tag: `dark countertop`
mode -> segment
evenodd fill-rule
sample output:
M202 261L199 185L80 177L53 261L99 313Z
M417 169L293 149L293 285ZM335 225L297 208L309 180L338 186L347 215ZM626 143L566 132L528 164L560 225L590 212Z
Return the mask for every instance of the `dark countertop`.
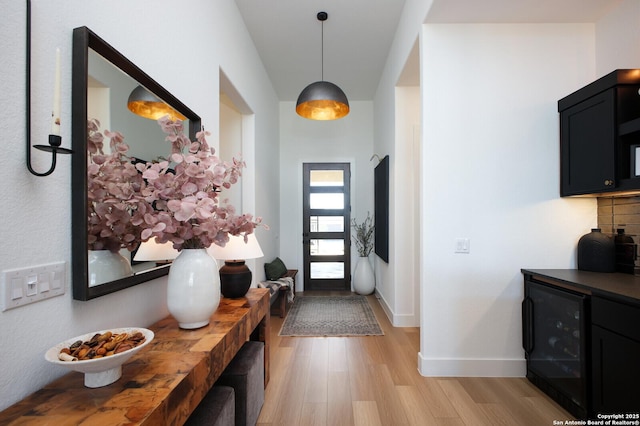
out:
M600 296L615 300L633 304L640 305L640 276L636 276L631 274L617 273L604 273L584 271L573 269L521 269L522 273L526 275L536 275L548 278L565 284L569 286L584 290L596 296Z

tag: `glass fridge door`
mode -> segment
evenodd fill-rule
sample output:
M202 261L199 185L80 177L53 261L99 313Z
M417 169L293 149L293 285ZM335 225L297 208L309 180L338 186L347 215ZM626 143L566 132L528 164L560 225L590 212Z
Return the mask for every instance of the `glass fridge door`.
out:
M585 378L586 368L584 360L585 347L584 295L556 289L527 280L526 293L531 311L529 315L530 320L528 342L525 346L527 353L528 369L546 381L556 390L581 407L586 407L586 387Z

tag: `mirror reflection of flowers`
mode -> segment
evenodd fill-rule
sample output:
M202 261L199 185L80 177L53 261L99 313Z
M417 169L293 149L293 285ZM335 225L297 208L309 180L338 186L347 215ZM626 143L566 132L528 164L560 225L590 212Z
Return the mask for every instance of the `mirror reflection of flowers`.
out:
M130 158L126 155L129 149L122 134L105 130L104 135L99 131L100 122L91 118L88 122L88 139L87 143L88 157L87 171L88 175L88 244L90 250L108 250L116 252L123 248L134 251L141 241L141 225L144 221L144 215L153 209L150 204L138 195L143 183L142 175L137 171ZM104 147L105 136L110 139L109 152L105 154Z
M172 242L175 249L206 248L215 243L224 246L229 239L229 235L251 234L255 227L261 225L261 218L254 218L249 214L236 214L234 206L220 200L220 191L237 182L241 174L241 169L245 166L244 162L234 159L232 163L223 162L208 145L205 138L209 134L203 131L197 132L196 141L191 141L185 136L182 121L172 121L167 116L157 120L172 146L172 153L168 161L135 165L146 183L140 192L145 201L153 205L153 210L146 212L141 236L143 240L155 237L158 243Z
M358 251L360 257L368 257L373 248L373 244L374 226L373 219L367 211L367 218L360 224L357 223L356 218L352 219L351 225L354 230L354 237Z

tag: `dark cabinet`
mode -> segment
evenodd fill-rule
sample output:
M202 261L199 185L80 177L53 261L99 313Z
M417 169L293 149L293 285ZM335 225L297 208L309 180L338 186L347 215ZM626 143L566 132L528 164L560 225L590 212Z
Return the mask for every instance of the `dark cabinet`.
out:
M579 419L597 419L600 414L626 414L637 417L640 406L640 393L637 388L640 383L640 277L618 273L602 273L573 270L524 270L524 298L522 304L523 345L527 367L526 376L530 381ZM627 417L633 420L640 420L636 417Z
M615 150L612 141L615 130L614 103L615 96L613 88L561 112L561 173L562 195L572 195L584 193L607 192L615 189Z
M637 326L640 322L640 307L633 306L598 297L592 297L592 304L593 311L592 322L592 404L594 413L608 414L637 413L640 406L640 393L637 389L640 378L640 331Z
M636 179L631 169L631 147L640 142L640 70L617 70L607 75L558 101L558 109L560 116L561 189L561 196L595 194L619 191L640 190L640 179Z

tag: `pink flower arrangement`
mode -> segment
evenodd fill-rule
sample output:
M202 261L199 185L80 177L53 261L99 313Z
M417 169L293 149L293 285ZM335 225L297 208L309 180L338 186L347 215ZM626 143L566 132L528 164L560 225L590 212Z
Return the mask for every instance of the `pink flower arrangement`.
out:
M104 136L100 133L98 120L93 119L88 121L88 164L87 168L88 178L88 244L90 250L108 250L116 252L123 248L133 251L140 244L142 230L139 226L144 223L144 215L152 209L151 205L138 195L144 183L141 175L136 169L130 158L126 154L129 148L124 142L124 137L118 132L104 131L105 136L110 139L110 154L104 154Z
M172 242L175 249L180 250L184 248L206 248L215 243L223 247L229 239L229 235L250 234L261 222L261 218L254 219L250 214L235 215L234 206L220 204L219 191L223 188L228 188L237 181L245 164L235 159L231 164L221 161L207 143L205 137L208 133L201 131L196 134L196 141L191 142L184 134L182 122L164 117L157 120L172 146L172 152L169 161L141 164L137 166L147 184L140 192L146 201L153 204L154 209L144 215L144 229L142 233L143 241L154 236L159 243Z
M233 206L219 200L220 191L236 183L245 164L235 159L230 163L221 161L207 143L205 137L209 134L203 131L197 133L196 141L190 141L184 134L183 124L180 120L172 121L167 116L157 120L171 145L171 154L168 160L134 164L125 154L128 149L120 133L104 132L111 140L113 154L105 158L89 154L95 164L90 165L89 181L96 180L95 167L101 170L99 176L107 182L98 179L96 189L90 197L90 210L101 210L101 205L109 203L109 216L89 213L90 228L100 228L99 236L90 239L95 247L102 236L118 236L120 247L136 247L141 242L154 238L160 243L172 242L175 249L206 248L213 244L224 246L229 239L229 235L249 235L262 221L249 214L237 215ZM100 151L102 140L96 133L90 131L89 152Z

